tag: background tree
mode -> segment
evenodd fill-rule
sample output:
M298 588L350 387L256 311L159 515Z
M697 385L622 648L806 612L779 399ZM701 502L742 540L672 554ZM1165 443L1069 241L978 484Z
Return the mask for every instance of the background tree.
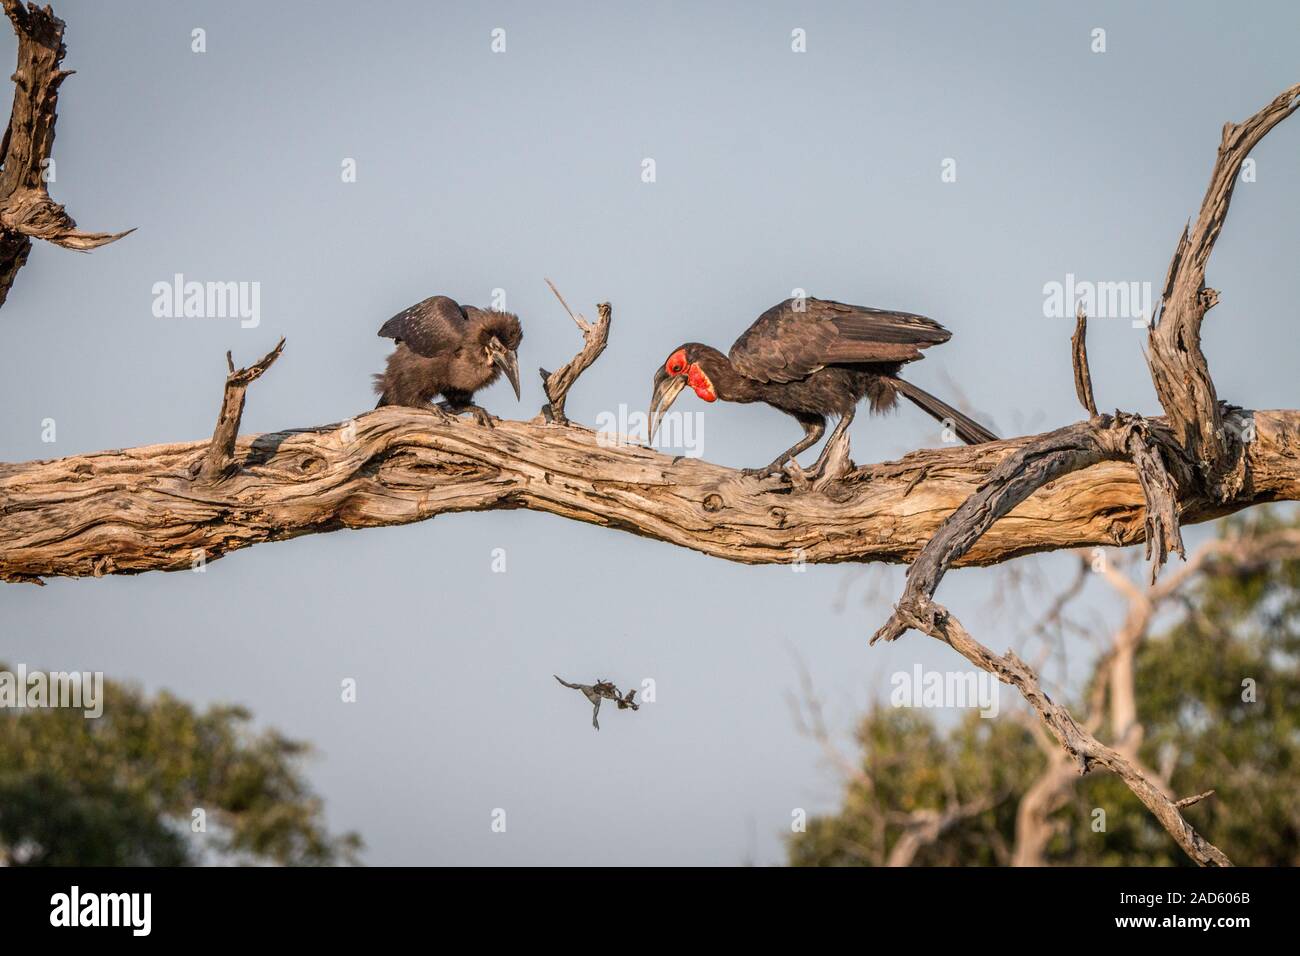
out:
M273 730L253 732L250 712L238 706L213 706L202 712L165 692L151 698L123 684L105 681L103 716L88 720L80 709L0 710L0 863L11 865L179 865L218 862L318 865L354 863L362 842L354 832L332 837L323 826L321 803L302 778L298 767L310 748ZM204 810L206 832L192 832L193 810Z
M1221 523L1219 536L1194 553L1183 574L1169 576L1169 585L1140 588L1112 565L1100 569L1106 581L1129 580L1129 608L1079 693L1090 727L1110 726L1107 743L1126 754L1170 792L1196 795L1184 804L1197 825L1239 865L1293 865L1300 863L1300 561L1300 518L1286 522L1266 511ZM945 729L923 711L877 706L862 717L855 734L858 756L836 759L847 778L840 810L809 821L806 833L790 836L787 856L792 865L995 865L1049 863L1079 865L1188 865L1191 861L1120 779L1112 775L1080 775L1022 710L988 720L972 715ZM806 692L801 717L810 734L835 753L817 704ZM1156 637L1146 635L1155 613L1172 604L1177 615ZM1127 717L1126 688L1139 688L1133 696L1136 723ZM1097 809L1105 810L1105 831L1093 831ZM1063 601L1058 597L1050 612L1059 617Z

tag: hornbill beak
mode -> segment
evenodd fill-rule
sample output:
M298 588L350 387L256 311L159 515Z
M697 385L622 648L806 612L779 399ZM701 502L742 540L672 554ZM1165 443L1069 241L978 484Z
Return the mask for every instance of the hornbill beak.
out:
M686 376L671 376L661 367L655 376L653 393L649 413L649 425L646 443L652 443L660 420L687 384Z
M503 349L492 354L492 361L507 377L516 395L517 400L521 399L517 351Z

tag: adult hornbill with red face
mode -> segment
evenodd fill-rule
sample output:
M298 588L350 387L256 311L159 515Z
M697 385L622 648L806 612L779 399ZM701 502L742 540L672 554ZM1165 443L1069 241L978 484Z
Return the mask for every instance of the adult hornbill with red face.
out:
M523 335L518 317L508 312L459 305L454 299L441 295L430 297L406 309L384 323L378 335L395 339L398 346L388 359L385 372L374 376L375 390L381 396L376 407L395 405L425 408L440 394L445 400L434 409L455 414L471 411L481 424L490 425L491 416L472 402L475 392L495 382L504 371L516 395L520 396L517 350Z
M804 428L805 437L762 469L745 469L747 475L781 474L784 465L822 438L827 416L836 415L840 420L812 470L820 475L833 447L851 424L858 403L866 396L874 413L893 409L900 394L937 419L948 424L968 445L997 440L993 433L934 396L898 376L903 364L922 358L922 349L948 341L952 334L937 322L920 315L875 309L812 298L789 299L766 311L738 338L727 356L712 347L692 342L676 347L655 375L648 436L652 438L662 415L688 384L703 401L764 402L795 417Z

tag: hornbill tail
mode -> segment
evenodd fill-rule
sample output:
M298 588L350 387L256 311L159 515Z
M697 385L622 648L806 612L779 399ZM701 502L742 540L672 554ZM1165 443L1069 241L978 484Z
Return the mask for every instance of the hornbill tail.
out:
M900 393L928 414L945 425L950 423L958 436L964 442L971 445L1000 440L995 434L930 393L901 378L895 378L891 381Z

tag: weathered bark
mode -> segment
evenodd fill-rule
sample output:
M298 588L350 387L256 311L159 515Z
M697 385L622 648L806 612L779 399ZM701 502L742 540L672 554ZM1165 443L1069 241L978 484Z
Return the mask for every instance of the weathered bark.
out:
M1072 348L1072 360L1076 393L1081 404L1091 417L1097 417L1098 411L1094 397L1086 345L1087 318L1081 303L1076 313L1076 330L1071 340Z
M248 386L262 376L280 355L286 340L282 337L274 348L254 365L236 370L231 352L226 354L228 371L221 407L212 439L197 474L207 481L215 481L226 476L237 467L236 446Z
M565 413L565 403L568 392L581 374L603 353L607 343L612 317L612 307L608 302L597 304L598 318L596 323L589 323L583 316L573 313L556 287L547 279L547 284L583 334L584 344L579 353L556 372L548 372L545 368L539 369L548 402L543 408L537 420L561 424L569 422Z
M490 430L469 422L445 423L423 410L384 407L345 423L240 438L236 448L241 467L216 483L197 483L192 476L208 454L209 442L160 445L0 466L0 580L188 569L197 549L209 560L254 544L340 529L402 524L453 512L524 508L627 531L743 563L911 561L949 514L973 493L999 462L1037 440L1030 438L917 451L896 462L867 466L852 472L835 499L814 492L795 494L777 480L760 481L700 460L672 458L638 446L610 446L588 429L503 421ZM1091 545L1122 546L1142 542L1145 513L1142 491L1131 464L1104 461L1040 488L989 529L956 563L986 565L1034 552ZM1184 522L1204 521L1263 501L1300 500L1300 411L1255 412L1256 440L1248 446L1248 481L1229 502L1192 499L1182 502Z
M1211 492L1223 497L1230 496L1239 477L1233 464L1242 443L1224 429L1221 408L1201 345L1200 332L1204 316L1219 300L1219 292L1204 285L1207 263L1226 219L1234 187L1244 160L1265 135L1300 106L1300 84L1296 84L1241 124L1226 123L1210 181L1195 224L1182 232L1164 283L1159 317L1149 333L1150 369L1157 394L1178 442L1192 458Z
M17 66L12 78L16 88L10 120L0 147L0 301L2 306L18 272L26 260L34 237L72 250L87 251L111 242L129 233L81 233L62 205L51 200L46 187L47 164L54 140L58 93L63 80L74 72L60 69L66 50L63 44L64 22L53 15L52 10L14 0L2 0L19 42Z

